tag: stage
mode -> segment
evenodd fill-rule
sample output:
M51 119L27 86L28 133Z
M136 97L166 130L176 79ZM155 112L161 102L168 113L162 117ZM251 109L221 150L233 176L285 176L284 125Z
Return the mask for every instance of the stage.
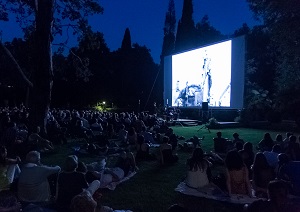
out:
M198 120L192 119L175 119L177 120L172 119L168 121L168 124L172 126L178 126L176 125L188 127L191 126L195 126L202 125L203 123L203 122ZM240 123L238 122L218 122L218 125L220 129L225 128L235 128L240 127Z

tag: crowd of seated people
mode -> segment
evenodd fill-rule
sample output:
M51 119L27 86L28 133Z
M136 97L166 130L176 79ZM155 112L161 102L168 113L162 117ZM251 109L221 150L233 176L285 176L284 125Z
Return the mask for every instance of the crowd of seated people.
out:
M230 195L236 193L251 196L266 198L268 197L268 186L270 182L276 179L284 180L290 184L290 193L293 195L299 196L300 192L300 172L300 144L296 137L291 132L286 133L286 137L283 141L281 134L277 134L274 141L269 133L265 133L262 140L258 144L257 149L255 153L251 142L245 142L238 138L238 133L233 134L234 139L230 140L222 137L222 133L218 131L217 137L213 139L215 151L218 154L225 157L227 187L227 191ZM239 142L243 144L242 149L232 144Z
M165 121L159 119L154 115L146 113L123 113L101 112L90 110L79 111L75 110L64 110L54 109L50 110L47 125L51 136L39 133L39 125L29 131L28 112L24 107L23 110L1 111L0 127L1 144L6 150L1 151L1 160L2 173L6 172L8 178L3 181L6 187L17 177L19 178L18 185L18 196L24 205L31 203L45 206L44 202L53 201L53 196L57 197L54 202L59 203L60 199L67 197L66 192L71 192L72 189L68 189L68 183L72 181L70 177L64 176L81 176L82 182L76 183L81 188L89 188L95 179L102 183L107 183L119 180L130 172L137 170L137 164L143 160L157 160L164 165L177 163L178 159L176 152L178 143L178 136L174 134L173 130L167 126ZM267 132L258 146L259 153L255 154L252 142L246 142L239 137L238 133L233 133L233 139L222 138L222 133L218 132L214 142L215 153L220 154L225 161L226 187L229 194L241 194L266 198L269 183L276 178L289 181L291 194L300 196L299 172L294 170L299 170L300 149L299 142L294 135L290 134L287 140L278 135L274 141ZM73 163L71 168L63 167L60 173L60 167L41 166L39 152L54 150L54 144L59 145L67 143L67 136L75 135L86 140L88 145L96 148L101 147L98 134L105 138L104 146L108 148L112 146L120 148L118 164L111 168L106 167L102 170L88 167L82 171L77 170L80 163L75 156L70 156L66 159L66 163ZM193 146L194 154L187 162L188 169L186 182L192 187L200 187L210 181L211 177L209 172L211 164L203 156L200 142ZM59 205L58 210L65 211L70 208L73 197L81 194L78 189L68 197L67 205ZM152 144L157 144L159 148L159 154L155 156L150 152ZM49 179L58 179L58 187L53 189L53 184ZM13 177L8 177L8 167L12 167ZM31 188L30 180L34 181L36 188ZM24 165L18 169L20 161L25 161ZM44 193L37 195L42 186ZM29 196L27 189L33 189ZM203 180L199 183L195 178ZM29 179L29 175L36 176ZM94 152L99 155L99 150ZM86 180L83 184L82 178Z

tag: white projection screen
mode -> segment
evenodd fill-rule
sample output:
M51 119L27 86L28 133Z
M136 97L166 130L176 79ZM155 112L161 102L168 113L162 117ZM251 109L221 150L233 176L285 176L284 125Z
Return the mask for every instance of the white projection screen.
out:
M242 36L210 45L173 55L165 57L164 64L164 102L166 106L181 107L202 107L202 102L207 102L209 107L214 108L224 108L241 109L243 106L244 80L245 62L245 38Z

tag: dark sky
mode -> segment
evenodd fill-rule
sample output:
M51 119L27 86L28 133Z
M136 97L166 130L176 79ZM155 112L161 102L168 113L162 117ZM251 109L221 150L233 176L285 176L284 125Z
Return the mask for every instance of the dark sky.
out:
M94 31L98 31L103 32L106 43L111 50L115 50L120 47L126 27L130 28L132 42L144 45L151 50L151 54L155 62L159 64L159 58L161 51L163 36L163 32L164 22L169 0L103 0L99 2L104 8L104 14L91 17L90 22L93 27ZM251 27L259 23L254 20L252 13L249 9L246 0L193 0L194 12L193 16L195 23L199 22L206 13L209 17L209 20L212 26L224 34L232 34L237 28L241 27L243 23L247 23ZM3 32L3 41L10 41L14 37L22 37L19 28L14 24L0 22L0 28ZM183 0L175 0L176 14L176 22L180 19L182 11ZM73 39L69 45L74 47L76 39Z

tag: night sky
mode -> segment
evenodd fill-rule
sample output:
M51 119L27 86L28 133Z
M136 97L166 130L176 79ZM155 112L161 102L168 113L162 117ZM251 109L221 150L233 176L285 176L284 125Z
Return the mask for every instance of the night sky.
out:
M151 50L151 54L155 62L159 64L159 57L161 52L163 37L163 30L165 18L165 14L167 10L169 0L103 0L99 2L104 8L104 13L101 15L97 15L90 18L90 22L94 31L99 31L104 33L104 38L111 51L115 50L121 46L122 39L126 28L130 28L132 43L137 43L140 45L144 45ZM249 9L246 0L193 0L194 12L193 16L195 23L199 22L204 15L208 14L211 25L224 34L231 34L245 22L251 27L259 23L254 20L252 12ZM14 37L22 37L19 27L11 22L0 22L0 27L4 41L10 41ZM176 22L180 19L182 11L183 0L175 0L176 14ZM75 38L70 40L69 46L76 46Z

